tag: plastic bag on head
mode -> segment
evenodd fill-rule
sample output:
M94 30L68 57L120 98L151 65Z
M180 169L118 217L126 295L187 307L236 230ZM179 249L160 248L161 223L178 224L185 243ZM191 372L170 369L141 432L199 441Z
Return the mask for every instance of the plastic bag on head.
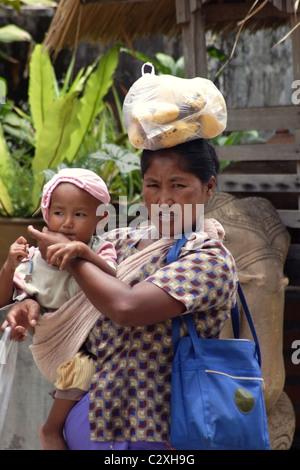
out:
M203 138L209 139L215 137L223 132L227 123L227 113L226 104L222 94L210 80L199 77L188 79L181 78L169 75L155 75L152 64L146 63L142 68L142 76L130 87L123 104L123 118L130 142L135 148L155 150L161 148L169 148L192 139ZM144 66L151 66L151 73L144 73Z
M10 334L11 328L7 327L4 332L0 341L0 436L1 436L5 420L7 410L11 393L13 381L15 374L16 363L17 359L18 347L18 343L15 341L10 339Z

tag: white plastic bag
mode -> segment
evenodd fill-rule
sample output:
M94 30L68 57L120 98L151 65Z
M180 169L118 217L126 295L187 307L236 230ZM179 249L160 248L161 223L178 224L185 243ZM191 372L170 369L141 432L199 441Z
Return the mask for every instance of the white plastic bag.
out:
M215 137L223 132L227 123L227 113L226 104L222 94L211 80L199 77L188 79L181 78L169 75L155 75L153 65L147 62L142 68L142 76L130 87L123 104L123 118L130 142L135 148L155 150L161 148L171 147L184 142L202 137L209 139ZM151 73L144 73L145 66L151 67Z
M18 348L18 342L10 339L10 334L11 328L7 327L4 332L0 341L0 437L2 432L9 401L11 393L13 381L15 373L16 364Z

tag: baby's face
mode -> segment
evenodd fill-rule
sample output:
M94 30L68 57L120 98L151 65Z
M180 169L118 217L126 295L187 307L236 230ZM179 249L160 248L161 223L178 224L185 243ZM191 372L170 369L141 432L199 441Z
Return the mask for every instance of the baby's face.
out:
M73 241L80 241L87 244L91 237L94 233L97 225L102 218L96 215L97 207L102 203L89 193L73 184L64 182L58 185L53 192L49 210L49 230L62 233Z

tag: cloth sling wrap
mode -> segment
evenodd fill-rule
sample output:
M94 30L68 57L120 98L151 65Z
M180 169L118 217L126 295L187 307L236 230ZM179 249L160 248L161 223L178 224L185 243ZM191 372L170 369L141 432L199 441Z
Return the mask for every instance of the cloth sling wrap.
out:
M41 372L47 380L54 384L57 377L57 370L60 365L69 360L76 354L101 314L87 298L82 291L57 310L52 312L47 312L39 316L32 344L30 347L35 362ZM156 251L164 246L173 244L175 240L160 239L145 249L127 258L118 266L117 277L125 283L129 283L138 269L146 264L152 252Z
M82 291L57 310L53 312L47 312L39 316L32 344L30 347L35 362L40 371L45 377L49 381L54 384L57 378L57 370L60 365L69 360L76 354L86 339L89 333L101 314L87 298ZM129 284L139 270L146 265L153 253L159 251L164 247L170 246L174 244L174 238L171 239L161 238L140 251L138 251L120 263L117 270L117 278L123 282ZM188 250L194 250L200 247L207 238L223 239L224 233L223 227L219 223L213 219L206 219L204 225L204 231L192 234L185 247Z

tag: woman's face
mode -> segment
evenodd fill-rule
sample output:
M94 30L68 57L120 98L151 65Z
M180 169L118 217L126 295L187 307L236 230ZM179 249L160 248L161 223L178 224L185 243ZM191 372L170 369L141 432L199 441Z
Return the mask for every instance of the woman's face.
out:
M160 156L158 155L154 157L148 169L144 175L143 186L143 194L149 217L154 225L158 228L160 235L167 236L173 236L177 234L188 233L196 229L201 229L201 220L203 223L203 205L207 199L211 197L216 183L215 177L212 176L207 183L202 183L198 177L181 169L179 165L179 159L175 152L171 154Z

